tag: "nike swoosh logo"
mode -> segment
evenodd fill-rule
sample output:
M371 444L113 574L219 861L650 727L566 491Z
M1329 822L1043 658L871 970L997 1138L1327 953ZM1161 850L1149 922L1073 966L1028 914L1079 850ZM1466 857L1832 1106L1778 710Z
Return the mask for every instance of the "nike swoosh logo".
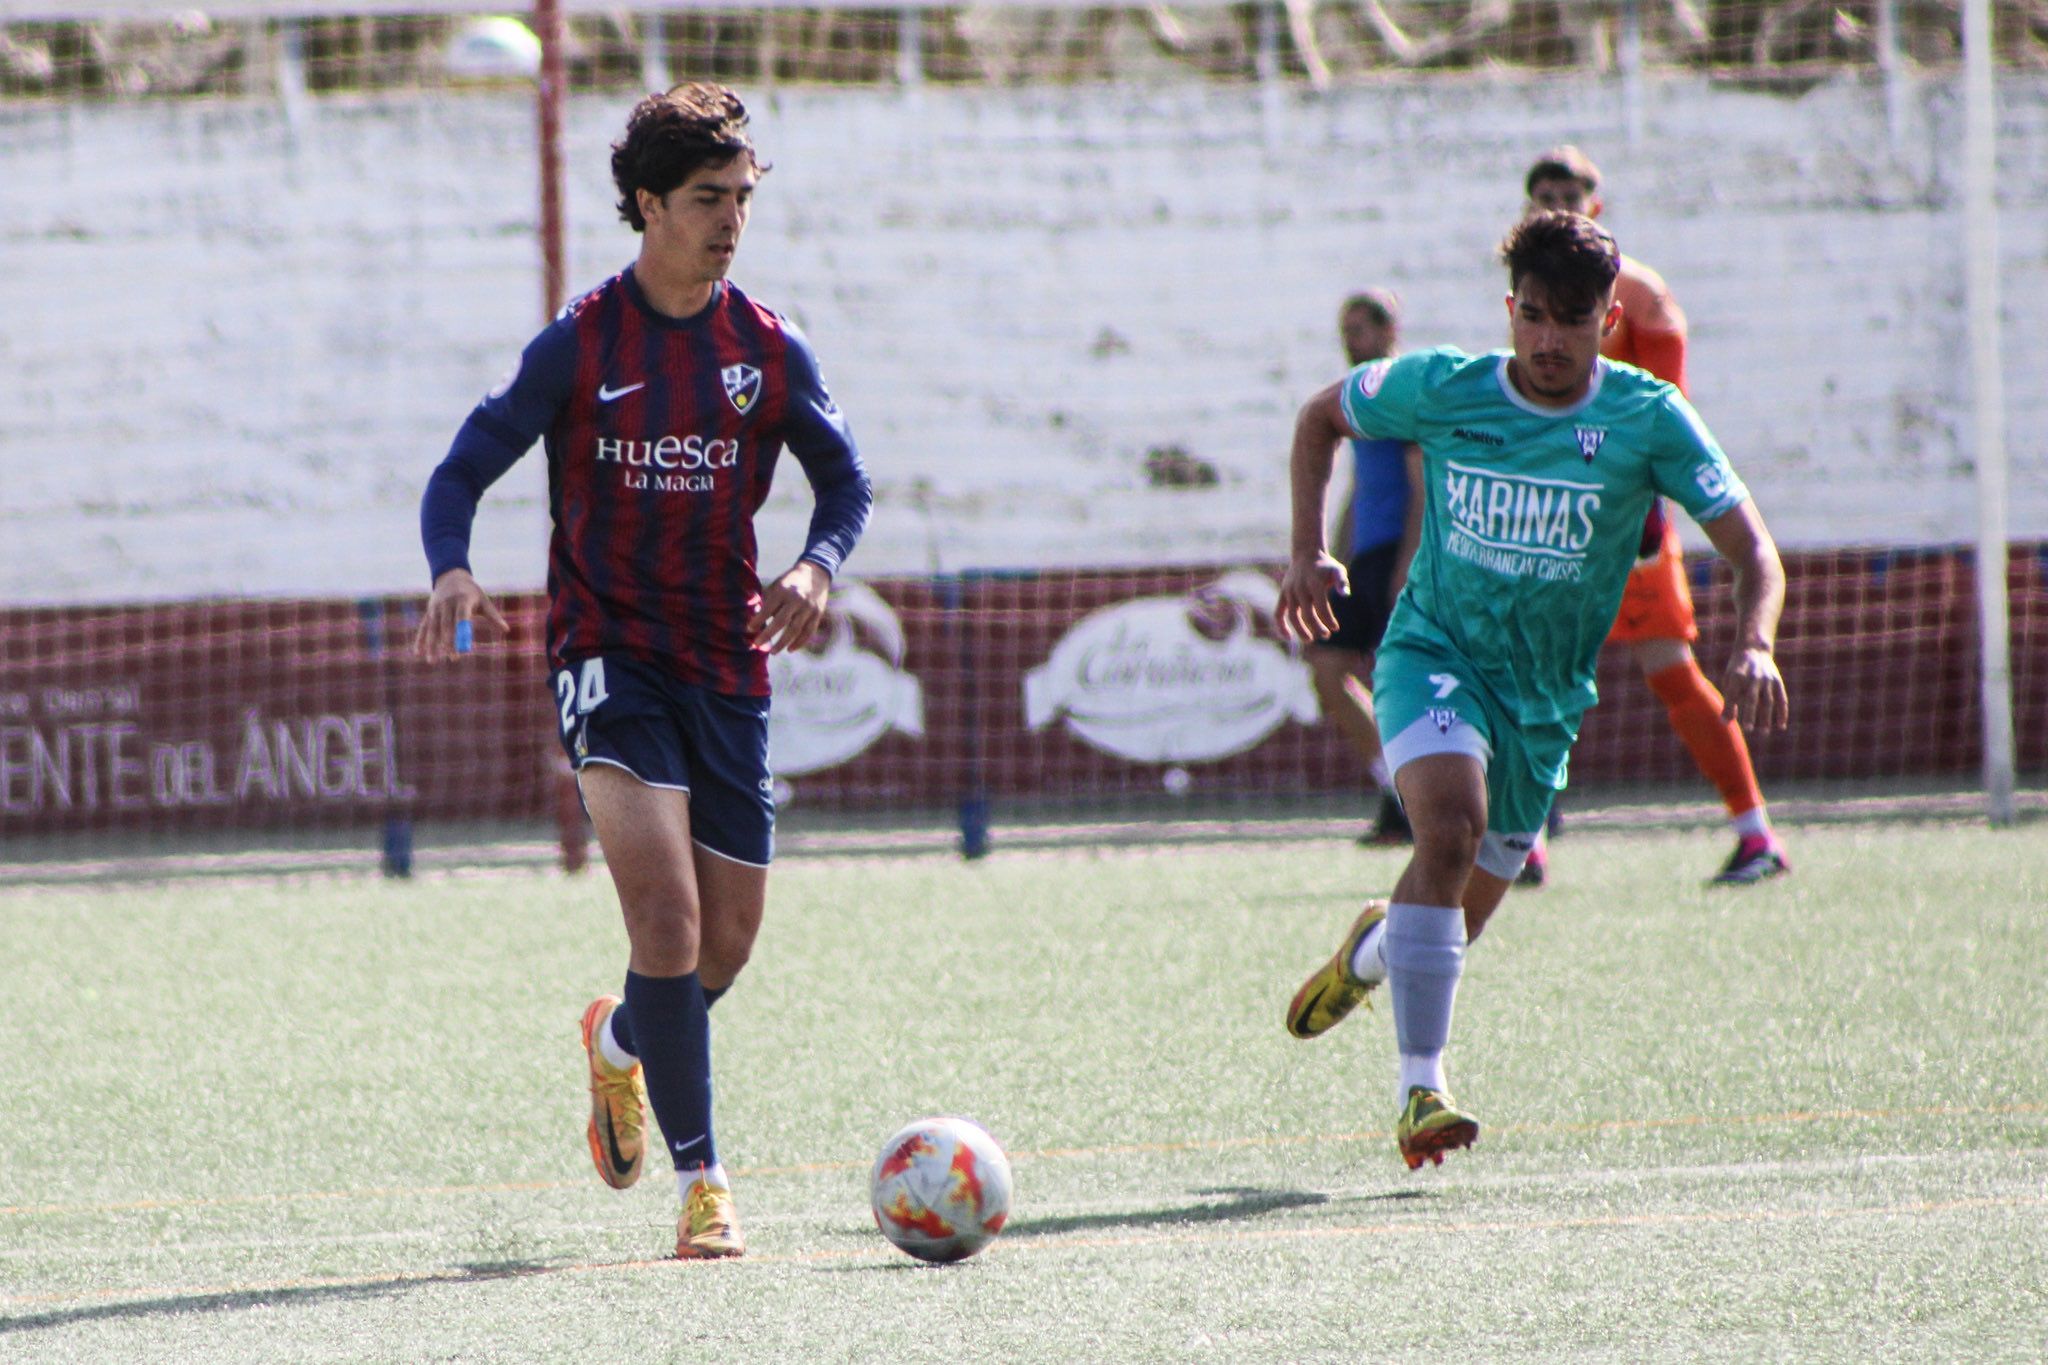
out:
M630 1171L634 1163L628 1160L619 1148L615 1132L608 1120L605 1125L605 1134L613 1168L622 1173Z
M645 381L617 389L601 385L597 395L599 402L610 402L641 389L645 387Z
M674 1144L673 1151L677 1153L681 1153L704 1140L704 1135L700 1134L688 1141Z

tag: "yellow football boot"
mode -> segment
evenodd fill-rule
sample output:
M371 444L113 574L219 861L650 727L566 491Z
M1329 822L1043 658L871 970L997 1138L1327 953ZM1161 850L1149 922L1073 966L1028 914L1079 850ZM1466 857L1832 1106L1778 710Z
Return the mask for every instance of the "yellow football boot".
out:
M1426 1160L1441 1166L1444 1152L1470 1147L1477 1140L1481 1126L1475 1118L1458 1110L1449 1094L1418 1085L1410 1088L1406 1105L1396 1125L1395 1136L1400 1153L1410 1171L1419 1168Z
M1368 901L1337 952L1302 985L1289 1004L1286 1017L1287 1032L1300 1039L1315 1038L1337 1024L1362 1001L1370 1008L1369 995L1377 983L1366 982L1353 975L1350 965L1357 948L1368 932L1387 917L1389 903L1382 899Z
M699 1180L691 1186L678 1222L676 1256L683 1259L704 1259L738 1257L744 1253L744 1243L731 1190Z
M616 996L603 996L589 1004L582 1018L581 1031L587 1057L592 1110L587 1132L590 1153L598 1172L608 1185L621 1190L634 1184L642 1172L647 1101L642 1069L638 1064L626 1071L617 1070L606 1061L597 1040L600 1032L621 1002Z

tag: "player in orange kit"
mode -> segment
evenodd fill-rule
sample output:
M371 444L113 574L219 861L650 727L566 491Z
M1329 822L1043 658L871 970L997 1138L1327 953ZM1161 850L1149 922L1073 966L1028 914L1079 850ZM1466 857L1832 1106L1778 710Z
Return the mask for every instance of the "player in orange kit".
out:
M1721 793L1737 837L1737 847L1713 880L1720 884L1748 885L1791 870L1769 821L1744 736L1718 691L1699 668L1690 645L1698 633L1677 530L1660 498L1646 520L1638 563L1630 575L1610 642L1629 645L1650 686L1700 769ZM1686 319L1662 278L1648 266L1624 255L1614 295L1623 317L1601 344L1601 355L1639 367L1685 391ZM1578 148L1566 145L1538 157L1524 178L1528 212L1560 209L1599 217L1599 170ZM1540 885L1546 876L1547 857L1532 856L1522 880Z

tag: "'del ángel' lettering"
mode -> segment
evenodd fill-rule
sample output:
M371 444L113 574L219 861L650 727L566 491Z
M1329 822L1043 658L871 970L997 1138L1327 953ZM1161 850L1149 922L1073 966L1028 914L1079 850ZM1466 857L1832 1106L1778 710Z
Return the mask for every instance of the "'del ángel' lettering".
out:
M149 739L136 722L79 722L55 725L0 725L0 813L15 815L76 811L129 810L307 800L324 801L409 799L417 793L398 773L395 717L385 712L265 720L254 707L244 713L238 754L232 765L221 762L213 739Z

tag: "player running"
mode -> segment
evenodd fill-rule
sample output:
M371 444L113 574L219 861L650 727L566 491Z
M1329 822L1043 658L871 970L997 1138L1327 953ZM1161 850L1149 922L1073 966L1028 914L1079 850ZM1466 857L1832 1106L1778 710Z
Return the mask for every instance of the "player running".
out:
M1384 759L1370 692L1372 661L1413 553L1421 517L1421 499L1411 495L1407 445L1398 441L1354 437L1352 493L1338 538L1348 546L1348 592L1332 596L1331 609L1339 625L1331 637L1308 646L1306 657L1322 709L1359 754L1380 796L1376 820L1359 841L1366 844L1407 843L1409 830ZM1395 354L1398 347L1399 300L1386 290L1372 290L1347 298L1340 310L1340 333L1350 362L1353 366Z
M1323 545L1323 515L1335 443L1344 436L1371 436L1419 443L1426 505L1418 552L1379 651L1374 686L1386 751L1414 831L1414 851L1391 900L1368 903L1335 955L1305 983L1287 1008L1289 1032L1310 1039L1334 1026L1382 980L1390 979L1400 1063L1399 1151L1411 1169L1476 1140L1480 1124L1451 1098L1442 1063L1467 944L1485 928L1542 829L1585 710L1595 702L1595 662L1620 600L1651 500L1669 495L1695 517L1735 571L1737 642L1721 679L1729 716L1756 727L1782 729L1788 716L1784 685L1771 653L1783 596L1783 570L1765 525L1713 437L1675 387L1599 357L1601 339L1621 318L1613 293L1621 255L1607 231L1580 214L1543 210L1517 224L1504 242L1512 349L1474 357L1450 347L1366 364L1310 400L1298 416L1292 452L1292 554L1275 613L1282 633L1306 641L1335 628L1327 597L1345 574Z
M1720 792L1736 834L1736 847L1713 881L1725 885L1749 885L1791 870L1770 822L1741 727L1723 718L1724 700L1698 665L1691 646L1698 633L1677 529L1660 498L1653 501L1643 529L1637 564L1630 574L1609 640L1630 647L1644 677L1701 772ZM1685 391L1687 320L1659 274L1626 254L1615 287L1622 318L1601 344L1601 355L1639 367ZM1600 216L1599 170L1578 148L1566 145L1542 154L1525 176L1526 212L1558 209ZM1540 876L1546 851L1540 841L1529 866Z
M747 961L762 920L775 821L767 756L768 654L802 648L821 626L833 577L866 526L872 489L846 422L823 385L810 345L791 323L726 282L761 173L741 99L721 85L689 84L641 100L611 155L621 217L642 237L636 262L570 305L528 345L513 372L472 411L428 485L420 519L434 587L414 650L429 661L450 658L475 617L504 632L505 620L468 570L469 531L481 494L539 438L546 440L551 512L548 648L559 729L614 881L631 947L623 997L600 996L581 1018L592 1105L587 1142L601 1178L622 1189L641 1175L648 1102L667 1141L683 1199L675 1253L685 1258L740 1256L744 1242L714 1138L708 1012ZM805 548L793 567L765 587L757 576L753 521L784 445L797 456L817 499Z

